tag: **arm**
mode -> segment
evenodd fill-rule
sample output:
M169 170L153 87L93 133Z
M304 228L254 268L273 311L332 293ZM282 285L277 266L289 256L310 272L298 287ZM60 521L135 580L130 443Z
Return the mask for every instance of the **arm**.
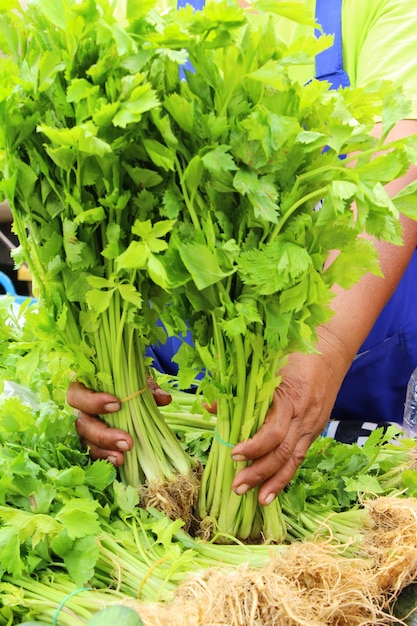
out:
M384 278L368 274L350 290L335 289L335 297L332 308L336 311L331 321L318 330L320 354L292 355L283 371L283 382L276 391L272 405L264 425L254 437L236 445L231 454L234 460L249 460L254 462L238 474L233 483L234 492L241 495L251 488L260 485L259 500L261 504L269 504L290 480L303 460L311 443L323 430L329 418L339 389L357 351L369 333L380 312L394 291L406 268L417 244L417 222L402 217L404 243L401 247L382 242L376 242ZM404 177L386 186L392 196L417 177L417 168L413 167ZM392 135L393 139L417 133L417 121L406 120L397 125Z

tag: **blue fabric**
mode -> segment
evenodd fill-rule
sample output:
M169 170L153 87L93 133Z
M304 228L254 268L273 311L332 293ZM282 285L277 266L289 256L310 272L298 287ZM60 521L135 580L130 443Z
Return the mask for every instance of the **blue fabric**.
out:
M205 2L204 0L178 0L177 3L177 7L180 8L190 5L196 10L200 10L204 8Z
M9 276L5 273L1 271L0 272L0 285L4 290L6 294L12 295L16 295L16 290L13 282Z
M332 416L336 420L349 420L353 426L358 422L402 422L403 411L407 382L417 363L417 304L414 290L417 286L417 253L416 251L397 289L378 318L371 332L359 351L344 381L337 398ZM326 34L334 34L334 46L316 56L316 78L329 81L333 89L349 86L349 79L343 68L341 28L341 12L342 0L316 0L316 19ZM170 374L177 374L177 366L171 361L181 343L181 339L169 338L166 344L157 346L147 352L154 357L155 368ZM199 10L204 4L202 0L192 0L192 5ZM192 343L190 332L185 339L188 343ZM188 0L179 0L178 6L186 4Z
M346 377L338 395L332 415L334 419L345 420L394 421L398 423L402 422L407 383L412 372L417 366L417 312L416 308L417 264L417 252L415 251L410 263L395 292L376 321L371 332L360 349Z
M177 9L182 8L188 5L192 6L196 10L202 10L205 4L205 0L177 0ZM193 71L192 63L188 60L180 69L180 77L183 78L185 77L185 70Z
M184 341L192 345L192 338L190 330L184 337L168 337L165 343L160 343L147 349L146 355L152 357L153 361L153 366L159 371L166 374L176 376L178 372L178 365L172 360L173 358Z
M360 349L340 389L331 418L342 421L402 422L407 383L412 372L417 365L417 323L416 298L414 290L417 286L417 252L415 252L407 270L395 292L381 313L369 335ZM329 81L333 89L350 86L349 78L343 67L341 24L341 16L342 0L316 0L316 20L322 27L325 34L334 34L334 45L316 56L316 78Z
M324 34L334 35L334 41L333 45L317 55L315 60L316 74L316 78L320 80L327 81L331 84L331 88L336 89L340 87L347 87L350 83L348 76L343 67L342 41L341 26L341 13L343 0L316 0L316 21L322 28ZM315 35L320 37L321 31L317 29Z

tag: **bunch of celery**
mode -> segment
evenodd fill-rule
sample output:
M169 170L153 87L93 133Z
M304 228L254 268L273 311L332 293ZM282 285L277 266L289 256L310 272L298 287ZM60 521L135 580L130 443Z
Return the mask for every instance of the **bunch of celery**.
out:
M123 403L116 416L105 416L109 424L126 430L134 437L134 447L120 471L124 481L139 488L157 489L148 496L155 505L170 501L170 488L184 490L192 506L196 487L191 468L195 466L161 416L148 385L149 364L144 352L149 344L165 337L157 323L159 308L165 305L168 280L160 259L167 247L166 237L174 221L160 217L155 189L163 182L160 174L148 165L155 151L149 131L151 111L160 105L148 75L157 70L159 55L145 49L149 31L155 30L154 16L137 7L134 19L135 32L128 32L110 1L75 3L63 0L33 2L24 13L10 0L9 10L0 14L0 46L6 56L1 59L0 136L3 175L2 190L12 208L15 229L36 286L36 294L49 313L43 320L57 355L61 353L81 381L95 389L114 393ZM158 490L166 487L167 492L159 498Z
M401 234L396 203L415 215L416 199L412 187L392 202L382 185L404 173L417 156L413 139L396 142L389 151L376 157L394 124L403 117L408 105L398 90L387 84L333 92L317 80L303 86L291 77L290 68L311 58L330 43L328 38L302 37L288 47L280 37L281 15L314 26L314 18L303 4L254 2L254 11L244 11L234 3L208 3L202 12L181 14L168 28L152 35L151 44L160 48L186 47L193 67L181 81L166 71L166 80L155 85L163 110L153 117L160 134L159 153L165 153L164 167L172 174L163 198L167 215L175 220L163 261L170 273L173 303L162 312L167 327L185 331L185 319L194 337L194 348L184 344L176 358L184 385L201 368L207 372L200 389L209 402L217 400L217 425L201 485L198 512L203 524L213 528L213 533L248 539L281 540L286 534L278 498L268 507L258 506L256 489L240 497L231 492L232 481L242 465L231 462L230 447L256 433L263 423L279 380L277 373L291 352L315 350L316 328L331 317L332 288L336 283L347 289L366 272L380 272L374 247L360 235L364 232L400 244ZM377 115L383 119L382 137L376 140L371 133ZM341 251L336 261L325 270L327 256L332 249ZM357 215L350 209L356 201ZM321 200L321 210L313 210Z

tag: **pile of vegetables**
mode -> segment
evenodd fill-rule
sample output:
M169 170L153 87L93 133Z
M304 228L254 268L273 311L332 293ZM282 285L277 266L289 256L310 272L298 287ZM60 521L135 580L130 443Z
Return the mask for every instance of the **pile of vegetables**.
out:
M258 505L256 489L238 498L230 489L234 477L243 464L231 462L230 447L255 433L263 423L279 380L277 373L291 352L315 350L316 327L330 318L333 285L348 288L366 272L380 272L374 248L362 232L400 244L399 211L415 216L417 199L413 185L391 200L382 186L403 174L417 158L415 137L384 143L396 122L405 116L409 107L400 90L387 83L333 92L317 80L303 86L291 78L291 66L304 63L332 42L330 37L304 37L288 47L278 35L281 16L314 26L314 18L302 4L255 2L255 11L242 10L235 2L209 2L201 13L190 9L159 11L156 2L37 0L24 12L11 0L0 14L0 45L6 55L0 62L0 141L3 176L0 189L10 203L21 248L15 262L27 261L32 273L40 306L36 313L43 345L29 348L24 362L35 365L45 352L56 362L56 372L74 372L87 386L112 392L122 400L122 410L106 421L130 432L135 442L119 477L135 502L186 523L196 516L205 535L220 542L265 540L280 543L326 525L340 541L353 533L346 510L364 490L361 477L351 478L347 491L338 471L357 462L320 441L320 453L331 458L317 464L318 447L312 447L311 506L304 480L265 508ZM216 422L198 421L194 442L206 441L205 452L196 456L184 438L184 421L177 415L169 426L169 416L156 406L147 381L153 370L145 349L169 335L182 336L191 329L193 346L184 341L176 357L179 367L178 388L187 389L204 370L196 397L217 404ZM28 565L31 575L53 551L64 559L74 554L74 541L86 538L71 526L64 541L55 522L47 528L58 533L49 546L43 532L34 535L41 551ZM404 490L403 477L391 468L385 488L373 449L376 441L371 439L370 448L356 453L367 480L372 469L372 494ZM8 533L24 528L11 545L15 551L33 523L6 508L21 501L13 497L0 513ZM92 534L102 513L98 493L84 510ZM84 509L65 500L56 510L59 525ZM54 508L55 491L42 491L40 515ZM382 137L374 138L370 132L378 115L382 121ZM326 268L328 252L340 250L337 259ZM79 464L65 468L66 476L77 475ZM56 457L47 472L58 479ZM78 497L84 500L86 484L82 478ZM179 72L188 58L194 70ZM14 579L23 572L5 568ZM19 494L30 501L34 491Z
M375 431L362 448L319 437L295 477L270 507L258 506L256 489L241 498L231 492L231 482L242 464L232 464L229 447L260 429L280 378L276 373L293 351L314 351L317 326L330 318L333 285L348 288L367 271L380 272L374 250L362 232L400 244L399 211L415 217L416 197L413 185L391 200L382 185L402 175L417 158L415 137L385 144L389 131L409 110L400 90L386 83L334 92L317 80L303 86L292 78L291 67L309 60L331 43L331 37L303 37L287 47L279 33L282 16L314 27L314 18L301 3L255 2L255 11L242 10L235 2L209 2L203 11L162 7L156 0L116 2L109 0L36 0L23 12L17 0L6 0L0 9L0 119L1 193L10 203L20 244L15 263L29 263L37 302L15 307L7 296L0 301L0 626L43 624L50 626L99 626L123 622L125 626L270 625L274 620L290 624L396 624L392 606L403 588L416 581L417 537L417 477L414 442L400 438L398 427ZM136 445L119 471L105 461L92 461L80 445L64 393L74 373L87 386L112 392L122 400L122 410L107 422L129 431ZM155 376L147 348L169 336L184 337L191 330L193 343L184 340L176 357L179 377ZM151 375L173 395L171 406L158 408L148 385ZM382 138L370 135L376 117L382 118ZM337 260L324 270L330 249L340 250ZM202 407L216 401L216 416ZM188 59L193 69L182 71Z
M24 620L39 620L49 626L108 625L118 620L140 618L145 626L191 626L197 624L269 625L274 618L292 626L300 623L336 625L348 619L350 624L397 623L391 610L402 589L416 580L417 538L417 476L414 441L399 438L398 427L374 431L362 447L340 443L323 436L310 447L306 460L280 498L288 538L281 544L247 545L237 540L228 546L194 537L186 531L182 520L170 520L164 512L140 507L138 490L121 482L113 465L103 461L92 461L81 447L73 426L74 416L65 403L67 372L65 360L58 371L56 357L45 349L42 307L24 308L14 317L10 312L11 298L0 299L0 322L6 334L0 344L0 376L4 386L0 398L0 622L1 626L20 626ZM172 388L173 404L160 410L186 450L206 463L208 442L213 439L213 422L193 411L189 395ZM34 376L27 376L36 355L40 358Z
M1 342L3 391L0 400L0 625L15 626L26 620L40 620L49 626L108 625L131 609L146 626L208 624L271 624L272 616L294 626L304 620L311 624L335 624L347 615L353 624L389 623L393 602L403 587L415 581L417 550L417 477L414 442L398 438L398 427L375 431L363 447L340 443L324 437L315 442L298 474L282 494L281 504L288 533L286 542L275 545L219 544L190 536L181 520L170 520L164 512L140 507L138 490L119 481L114 466L104 461L92 461L81 447L73 427L73 416L62 400L53 400L52 395L65 388L56 384L57 370L51 372L45 364L37 369L38 379L23 387L24 370L19 366L31 339L36 347L37 314L33 310L22 325L10 325L9 342ZM174 403L161 411L186 448L204 458L207 439L214 436L212 426L182 405L183 394L173 389ZM189 433L190 448L186 443L185 432Z

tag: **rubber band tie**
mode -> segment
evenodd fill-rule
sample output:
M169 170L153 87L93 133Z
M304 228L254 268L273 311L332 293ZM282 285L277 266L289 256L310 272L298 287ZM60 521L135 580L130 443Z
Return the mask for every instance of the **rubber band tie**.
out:
M92 587L84 587L75 590L66 596L64 598L60 603L55 613L52 626L57 626L57 622L59 614L67 601L77 594L83 592L83 591L92 590Z
M217 432L216 427L214 427L214 436L217 441L221 444L230 448L232 448L237 444L233 444L225 441L219 436Z
M148 388L149 386L147 385L141 389L138 390L127 396L123 399L120 401L123 403L127 402L139 396L145 392Z

